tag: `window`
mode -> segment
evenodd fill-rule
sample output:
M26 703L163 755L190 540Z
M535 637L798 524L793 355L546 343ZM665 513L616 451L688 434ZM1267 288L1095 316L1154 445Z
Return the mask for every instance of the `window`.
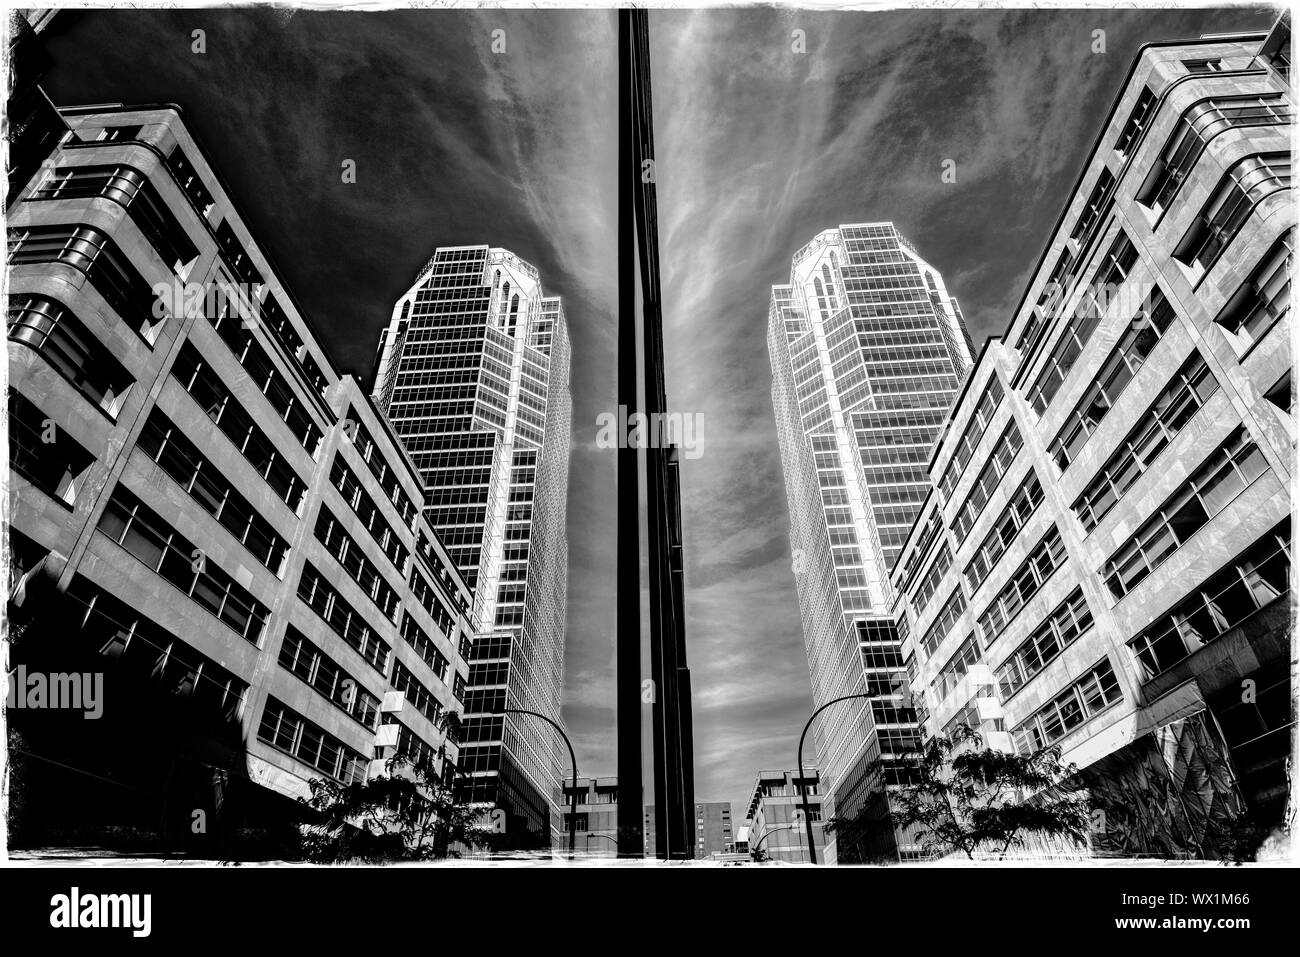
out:
M1215 321L1235 337L1243 353L1263 338L1274 325L1287 315L1289 308L1290 277L1293 267L1295 230L1291 229L1281 236L1261 261L1250 277L1227 304Z
M75 504L84 477L95 458L74 439L48 419L38 406L11 388L8 394L10 467L53 498L70 506Z
M190 542L176 532L132 493L119 484L114 490L112 496L99 521L98 530L250 642L257 645L270 612L242 586Z
M1125 596L1159 564L1182 545L1248 485L1268 469L1262 453L1243 428L1238 428L1197 470L1184 486L1172 495L1135 533L1131 540L1111 556L1101 571L1108 587L1117 599Z
M1209 73L1222 72L1224 68L1222 59L1218 58L1212 59L1203 59L1183 60L1182 63L1187 72L1193 74L1204 74Z
M1054 571L1064 563L1065 549L1057 528L1053 526L1017 569L980 616L978 622L983 647L988 648L1027 602L1038 592Z
M953 521L951 527L959 542L963 542L1021 448L1023 441L1013 419L1008 425L990 452L989 458Z
M1043 499L1043 492L1035 472L1031 469L1025 480L1009 502L969 562L964 572L968 586L973 595L987 579L996 564Z
M278 575L288 548L287 543L236 488L229 478L207 459L161 411L155 408L141 433L137 447L158 465L240 542L260 562Z
M1291 122L1292 111L1281 94L1213 97L1194 104L1180 118L1174 132L1135 196L1139 202L1156 212L1161 212L1169 208L1175 196L1195 166L1209 141L1221 133L1233 128L1281 125Z
M258 731L258 740L282 751L346 784L364 781L366 773L366 761L365 757L287 707L274 697L268 696Z
M1145 681L1149 681L1233 628L1256 611L1289 592L1291 564L1290 558L1291 536L1289 520L1284 520L1233 561L1192 591L1129 642Z
M1103 167L1093 188L1080 214L1070 238L1074 242L1080 258L1095 236L1110 206L1116 183L1115 177L1108 169Z
M279 451L206 362L192 343L186 340L172 368L173 376L278 495L296 512L301 503L305 490L305 484Z
M1090 719L1121 699L1122 694L1108 658L1103 660L1076 682L1012 731L1012 737L1018 753L1027 755L1055 744Z
M369 730L374 730L379 715L380 701L293 626L289 625L278 656L279 665L307 683L338 708Z
M356 611L324 578L309 561L304 567L298 589L298 597L320 617L340 637L377 671L381 674L386 673L391 650L365 618Z
M995 670L1000 695L1004 701L1016 692L1039 673L1078 637L1093 626L1093 618L1080 589L1076 588L1070 596L1048 615L1044 622Z
M51 226L33 226L9 229L9 263L14 266L28 264L61 263L76 269L86 275L94 287L125 323L134 330L152 347L163 324L151 322L156 300L151 287L106 234L90 226L70 224Z
M1142 366L1174 318L1174 311L1161 290L1156 286L1139 313L1122 333L1115 347L1099 371L1095 379L1071 412L1049 448L1049 452L1060 469L1065 470L1114 405L1120 395Z
M1072 506L1087 532L1091 532L1110 509L1149 468L1156 458L1217 389L1218 384L1198 351L1193 353L1131 431L1126 436Z
M35 351L90 402L112 418L116 418L132 379L125 369L99 340L93 336L73 313L63 305L45 296L20 294L9 297L8 336L11 341L20 343Z
M1203 276L1226 246L1231 242L1256 205L1272 193L1288 188L1291 180L1291 165L1288 153L1268 153L1246 157L1231 167L1173 253L1174 258L1190 269L1196 278Z

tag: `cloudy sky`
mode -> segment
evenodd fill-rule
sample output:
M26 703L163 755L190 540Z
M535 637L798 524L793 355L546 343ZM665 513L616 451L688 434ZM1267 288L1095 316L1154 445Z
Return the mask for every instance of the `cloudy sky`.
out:
M1146 41L1267 27L1274 13L1260 10L824 12L753 8L650 14L670 405L703 415L704 455L682 464L689 654L693 672L697 799L743 802L759 768L789 767L811 702L789 556L787 511L770 400L765 336L769 286L787 280L791 254L823 227L892 219L942 275L963 306L976 346L1004 327L1137 48ZM508 248L538 266L547 292L564 296L573 341L574 449L569 500L570 580L565 712L583 773L614 773L613 629L614 453L594 449L596 415L615 406L615 17L610 11L416 11L379 14L185 10L89 12L50 46L57 65L45 85L55 103L172 102L182 105L257 236L320 331L339 366L368 382L376 340L391 307L436 246L483 242ZM340 182L345 159L357 161L357 183ZM207 53L191 52L193 30L206 30ZM945 158L956 161L956 184L939 179ZM492 53L493 30L505 30L506 52ZM1105 30L1105 53L1093 53L1095 30ZM792 50L794 30L803 30L804 53Z

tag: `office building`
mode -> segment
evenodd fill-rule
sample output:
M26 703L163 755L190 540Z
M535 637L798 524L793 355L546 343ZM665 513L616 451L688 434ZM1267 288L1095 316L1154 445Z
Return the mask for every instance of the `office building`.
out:
M502 248L439 247L410 288L398 300L380 342L373 395L399 435L429 490L424 513L473 592L473 630L462 741L461 781L470 800L506 810L509 833L529 832L550 843L559 825L554 799L567 769L567 752L552 726L530 714L496 713L501 708L534 711L559 723L563 670L567 569L566 509L571 406L568 383L570 350L561 300L544 295L536 268Z
M695 859L708 859L734 848L735 840L732 821L731 806L729 802L705 802L694 804L695 845L692 853ZM649 804L645 809L643 826L645 837L646 856L656 856L655 806Z
M618 783L615 777L579 778L577 780L577 823L575 835L575 852L581 856L611 858L618 856L617 827L618 795ZM561 846L567 849L573 810L573 785L566 780L562 793L556 792L556 802L561 808Z
M9 521L11 664L32 673L102 673L102 713L96 720L45 710L11 710L11 723L25 742L28 809L47 829L85 823L154 825L162 817L188 835L195 808L232 826L296 815L314 777L353 782L383 771L383 759L400 750L452 780L459 757L447 716L464 708L471 591L423 514L425 483L385 419L351 377L340 374L279 273L250 234L234 200L176 107L99 105L57 111L65 128L8 207Z
M1024 753L1057 746L1105 808L1090 838L1094 854L1221 857L1243 842L1257 845L1284 820L1293 732L1291 673L1291 497L1296 431L1292 390L1290 289L1296 221L1290 154L1294 105L1289 78L1289 24L1283 19L1269 35L1233 35L1145 45L1129 71L1003 335L988 341L955 406L951 424L928 461L933 486L892 575L916 704L928 736L973 725L991 747Z
M815 705L820 707L846 695L871 695L830 706L813 723L810 740L825 774L834 815L856 816L874 790L869 770L880 761L892 762L915 746L915 717L898 699L902 659L892 613L890 570L929 489L927 456L972 361L969 340L958 306L940 276L889 223L845 225L819 234L793 257L790 282L772 288L768 333L773 397L791 520L791 547ZM828 861L838 858L833 835L827 846Z
M761 859L797 863L812 863L809 852L807 823L804 817L801 786L807 790L808 817L812 822L813 846L821 861L827 836L824 832L823 803L819 773L816 768L806 768L804 777L800 778L797 771L769 770L760 771L748 804L745 823L747 847L750 854Z

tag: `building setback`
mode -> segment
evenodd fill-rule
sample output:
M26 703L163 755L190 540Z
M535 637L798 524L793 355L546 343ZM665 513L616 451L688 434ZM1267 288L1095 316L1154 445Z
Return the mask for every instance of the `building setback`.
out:
M805 776L801 779L797 771L765 770L758 773L747 809L744 827L748 851L753 855L777 861L810 863L807 830L802 808L801 784L807 789L809 813L812 822L813 844L820 858L828 835L824 833L823 800L819 774L816 768L805 768Z
M487 246L439 247L409 290L394 305L391 323L381 337L373 395L390 419L429 489L425 514L474 593L472 616L476 638L472 644L461 757L462 783L469 800L505 809L510 833L528 831L550 843L560 822L554 800L568 767L568 753L550 725L531 715L494 713L501 708L529 710L560 722L567 578L566 508L571 407L568 384L570 349L561 300L543 295L537 269L508 251Z
M1288 76L1289 25L1283 20L1270 35L1222 36L1145 46L1130 71L1005 334L987 343L930 461L933 488L892 575L914 696L928 736L970 724L995 748L1026 753L1057 745L1106 807L1091 838L1096 854L1218 857L1236 839L1258 841L1283 820L1293 724L1289 668L1292 469L1296 436L1292 394L1289 302L1296 210L1290 187L1293 108Z
M447 732L447 715L463 708L471 592L423 515L425 486L385 419L351 377L340 375L175 107L100 106L59 110L65 130L8 207L10 516L12 663L33 670L104 672L104 715L99 721L30 710L14 723L34 758L25 768L33 787L52 786L28 811L50 824L87 821L157 823L159 806L188 835L193 810L242 824L266 814L290 816L313 778L358 781L382 771L382 759L400 750L454 778L459 748ZM103 802L85 796L98 786Z
M791 546L814 700L818 708L846 695L871 695L831 706L814 721L810 740L825 774L834 815L856 817L870 796L869 769L878 759L893 765L916 744L915 716L898 698L906 683L891 610L893 597L889 571L930 487L926 466L930 450L973 359L960 311L938 274L888 222L843 226L823 231L793 256L790 283L772 288L768 335L773 397L791 520ZM838 858L833 834L825 850L829 862ZM897 856L893 841L877 852Z

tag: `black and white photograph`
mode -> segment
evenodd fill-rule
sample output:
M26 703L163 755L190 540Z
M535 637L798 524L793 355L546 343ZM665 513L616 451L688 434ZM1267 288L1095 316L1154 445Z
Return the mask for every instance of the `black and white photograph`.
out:
M495 895L541 900L548 931L632 948L655 925L603 939L576 900L639 908L633 884L717 902L722 939L740 946L765 920L825 939L827 916L896 922L914 942L971 905L988 913L1069 911L1080 942L1283 939L1297 845L1297 662L1291 552L1297 448L1290 293L1296 238L1291 11L1283 4L691 3L95 5L6 9L4 279L7 350L3 764L0 924L82 942L191 939L195 925L219 932L237 898L289 895L257 909L300 941L340 946L326 900L369 896L376 921L436 914L457 948L490 931Z

